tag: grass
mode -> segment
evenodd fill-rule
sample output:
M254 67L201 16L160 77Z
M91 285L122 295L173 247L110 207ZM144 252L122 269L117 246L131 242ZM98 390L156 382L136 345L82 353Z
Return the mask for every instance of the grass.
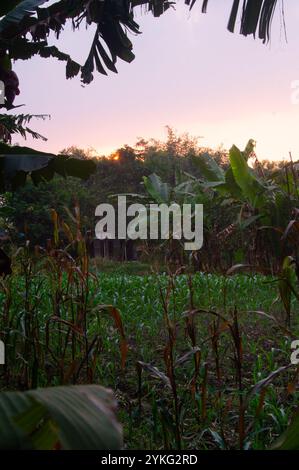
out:
M126 448L145 449L176 448L196 449L227 448L245 448L262 449L268 447L285 428L298 400L294 368L277 375L266 387L259 386L255 393L248 394L252 387L278 368L290 364L291 338L283 328L284 315L282 305L277 299L277 287L272 278L255 275L237 275L229 277L199 273L190 278L186 275L171 277L165 274L143 274L149 270L144 266L130 264L130 275L124 265L116 272L97 272L88 278L88 286L78 280L70 279L59 271L44 272L38 267L24 270L2 282L0 333L5 340L8 362L1 379L1 389L25 388L29 385L41 386L92 381L110 387L115 391L119 404L119 419L123 423ZM109 304L120 312L128 349L125 369L121 365L121 328L114 310L101 307ZM292 337L299 338L298 320L293 316ZM273 315L280 326L259 312ZM293 303L293 311L298 311L298 304Z

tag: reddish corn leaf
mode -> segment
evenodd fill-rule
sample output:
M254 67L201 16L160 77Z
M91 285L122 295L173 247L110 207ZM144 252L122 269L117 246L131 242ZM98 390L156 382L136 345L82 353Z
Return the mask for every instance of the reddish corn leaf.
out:
M108 312L110 316L114 319L115 325L121 336L120 346L121 358L121 368L124 369L125 367L126 360L129 347L128 346L125 334L121 317L119 310L113 306L109 305L102 305L101 307L100 305L100 310Z

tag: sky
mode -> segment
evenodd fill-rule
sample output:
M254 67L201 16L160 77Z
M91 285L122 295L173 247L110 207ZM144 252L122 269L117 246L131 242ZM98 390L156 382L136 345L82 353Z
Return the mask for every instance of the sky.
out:
M299 0L288 0L285 4L287 41L282 26L282 20L279 7L274 20L271 41L265 45L261 41L228 32L226 28L232 0L211 1L207 15L200 14L200 2L196 3L192 12L179 0L176 10L170 9L158 19L136 8L136 19L143 34L136 36L130 34L136 59L129 64L119 60L117 64L118 74L110 73L106 76L95 73L95 81L83 88L79 77L69 80L65 79L65 63L50 59L34 58L29 61L19 61L13 66L20 79L21 93L14 104L26 104L19 111L25 113L50 114L52 119L44 121L32 121L31 127L49 138L46 143L29 139L26 144L44 151L57 152L72 145L92 149L99 154L108 154L125 144L132 145L141 137L147 139L152 138L164 140L166 136L165 126L169 125L179 133L187 132L200 138L199 143L205 147L220 147L229 148L234 143L243 149L250 137L257 141L257 154L259 158L284 159L292 152L293 158L299 160L299 105L292 100L292 83L299 79ZM60 49L70 54L74 60L84 63L90 47L94 29L82 27L80 31L73 33L70 27L66 27L58 43L53 37L48 44L59 44ZM24 145L23 140L17 137L14 141Z

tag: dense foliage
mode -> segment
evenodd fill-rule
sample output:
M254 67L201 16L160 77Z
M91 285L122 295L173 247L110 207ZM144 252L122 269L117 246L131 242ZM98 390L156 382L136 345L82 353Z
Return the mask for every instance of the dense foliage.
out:
M115 418L115 403L111 392L92 383L113 387L119 406L119 418L124 428L125 448L164 449L299 449L298 365L290 362L292 340L298 336L299 265L298 260L298 164L293 162L274 165L258 162L251 139L243 152L234 145L229 151L204 149L189 135L178 136L168 127L167 143L140 140L133 149L126 145L108 157L96 158L79 149L69 148L57 156L10 144L14 134L46 139L28 127L32 118L41 116L0 114L0 207L1 239L12 259L0 249L0 339L5 343L6 362L0 370L0 449L118 449L123 445L121 429ZM140 33L135 18L136 7L143 7L158 17L176 3L168 0L15 0L2 0L0 7L0 79L4 85L4 101L0 107L10 111L17 107L16 99L20 93L20 81L13 69L13 60L27 60L35 55L66 61L66 78L80 77L84 84L91 83L94 73L116 72L117 58L131 63L135 56L127 32ZM101 202L113 201L119 193L129 193L129 198L146 202L204 204L204 246L200 252L185 253L180 242L144 243L140 263L118 264L101 259L90 260L87 233L94 230L94 208ZM272 18L278 7L278 0L233 0L227 28L233 33L239 17L241 21L240 33L256 35L265 42L269 39ZM68 20L76 31L83 23L97 27L86 62L80 65L50 42L52 33L59 37ZM206 13L210 0L201 2L202 11ZM197 1L185 0L191 10ZM235 274L246 269L249 274Z
M298 196L295 164L279 162L271 165L257 160L254 151L254 142L250 141L245 151L241 152L234 146L229 153L220 148L216 151L200 147L199 140L186 134L179 136L172 129L167 128L168 133L166 142L138 140L134 148L126 146L107 157L95 158L83 150L71 148L62 151L62 155L67 154L80 161L93 162L97 170L86 183L73 178L64 179L59 177L35 187L34 181L15 193L5 193L2 206L2 229L18 247L28 239L33 249L34 245L45 246L51 232L51 209L55 208L60 216L65 217L68 211L77 203L81 209L82 233L94 232L96 222L95 209L102 202L117 203L115 195L126 194L129 202L138 199L142 202L155 202L200 203L204 205L204 249L194 254L192 263L195 268L207 271L219 270L224 271L237 263L249 264L254 269L266 273L279 271L285 255L297 256L297 246L289 232L282 243L281 238L289 223L295 216ZM182 244L178 243L173 256L177 257L184 263L188 262ZM149 242L150 247L156 247L157 258L168 250L164 243L159 254L159 246ZM163 194L159 197L159 185L167 191L167 200L163 200ZM155 175L155 189L151 192L151 175Z

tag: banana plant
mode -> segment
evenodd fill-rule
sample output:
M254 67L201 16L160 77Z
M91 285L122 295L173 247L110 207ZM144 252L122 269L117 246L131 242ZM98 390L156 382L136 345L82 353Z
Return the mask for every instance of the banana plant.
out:
M239 222L242 218L242 214L246 208L246 220L243 221L246 227L260 219L263 225L284 227L290 207L290 196L280 184L271 178L268 179L262 175L260 175L248 165L249 158L254 155L254 147L255 143L251 138L243 152L233 144L229 152L229 160L230 164L225 172L207 153L198 157L194 157L193 161L201 173L202 179L197 182L204 190L211 190L215 192L224 199L233 201L240 206L240 213Z
M201 186L206 189L213 189L222 195L235 199L239 199L250 203L254 207L261 205L261 197L265 188L248 165L247 161L254 151L254 142L251 138L244 151L240 151L234 144L229 151L229 157L230 165L226 171L216 163L214 159L208 154L204 154L199 157L193 157L193 164L198 167L204 179Z
M131 42L126 35L126 29L136 34L140 33L139 26L134 19L134 10L141 6L151 13L156 17L160 16L171 7L175 5L177 1L167 0L58 0L50 3L50 0L1 0L0 11L0 49L9 50L9 57L15 59L27 59L37 54L44 58L53 57L66 62L66 74L69 79L80 74L84 83L89 83L93 78L93 73L95 69L100 73L107 74L107 70L117 72L115 65L117 58L130 62L134 59ZM234 0L230 13L228 25L229 31L234 32L237 18L241 15L241 28L240 33L246 36L250 34L255 35L258 30L258 37L265 42L269 39L272 19L277 8L277 2L263 0L256 2L248 2L244 0L242 8L240 0ZM72 21L73 28L79 28L84 19L89 27L92 23L97 27L85 65L81 65L75 61L67 54L48 44L48 38L51 31L58 37L67 21ZM202 0L201 5L201 12L206 13L210 0ZM191 10L197 0L184 0ZM28 31L32 37L28 39Z
M170 249L173 254L176 250L178 254L183 241L175 235L174 226L171 222L177 210L180 215L183 204L191 204L193 208L191 214L192 220L195 216L195 204L204 202L197 200L198 196L193 190L194 182L189 180L182 173L177 172L175 177L176 185L172 186L168 183L163 181L158 175L154 173L149 176L143 176L143 185L145 190L145 194L120 194L109 196L112 198L119 196L124 196L129 197L132 201L136 200L143 203L138 209L138 225L140 231L140 227L147 227L156 226L157 218L164 208L171 209L169 216L169 224L167 224L167 237L164 238L166 234L161 232L161 237L163 241L159 244L159 248L166 245L168 246L167 254ZM128 224L127 234L130 239L135 237L136 224Z
M77 177L83 179L87 179L96 169L96 165L94 161L90 160L85 161L65 155L58 155L37 151L31 148L18 146L11 146L0 141L0 191L3 192L7 190L15 190L26 183L26 178L30 175L35 185L42 181L48 181L52 179L56 173L64 177L71 176Z
M197 193L193 190L196 188L196 183L191 179L186 178L182 173L177 171L175 177L175 185L171 186L169 183L163 182L159 176L154 173L147 177L143 177L143 184L146 191L146 195L149 202L151 201L159 204L164 203L168 204L175 203L181 205L188 202L194 202Z

